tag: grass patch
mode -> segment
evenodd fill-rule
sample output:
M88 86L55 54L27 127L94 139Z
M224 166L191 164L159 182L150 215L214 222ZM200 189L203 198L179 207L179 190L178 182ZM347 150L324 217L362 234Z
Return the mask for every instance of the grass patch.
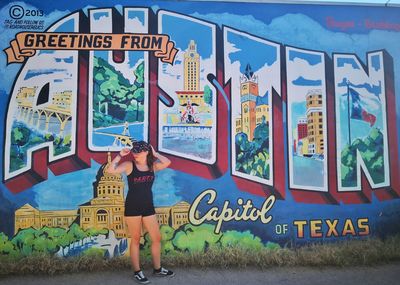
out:
M335 266L339 267L346 266L368 266L387 263L400 260L400 234L383 240L377 239L356 240L327 244L314 244L291 249L287 248L272 249L266 248L251 250L239 246L220 248L211 248L204 252L200 251L194 252L176 252L162 257L164 264L169 267L222 268L244 268L249 267L263 269L278 266L308 266L312 267ZM63 273L131 269L129 257L122 257L106 259L100 254L95 253L71 258L60 258L44 254L30 256L19 259L13 259L0 254L0 275L7 275L40 274L51 275ZM151 258L146 257L142 254L141 259L143 268L151 268Z

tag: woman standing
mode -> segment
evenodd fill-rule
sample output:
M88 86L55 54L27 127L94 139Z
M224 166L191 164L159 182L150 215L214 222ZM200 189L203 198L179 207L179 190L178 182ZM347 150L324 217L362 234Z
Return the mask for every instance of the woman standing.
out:
M130 253L134 274L135 280L142 284L146 284L150 282L145 276L140 268L139 253L142 223L149 233L151 240L151 251L153 263L153 275L162 277L167 276L174 276L173 272L162 267L160 259L161 245L161 236L155 212L153 201L152 187L154 179L154 172L168 167L171 162L169 159L155 151L151 145L143 141L133 143L132 149L124 148L120 152L113 160L110 167L106 171L111 174L120 174L124 173L127 174L129 190L125 202L125 223L127 224L129 233L131 237ZM133 156L133 161L126 161L120 164L119 163L122 157L127 156L130 152Z

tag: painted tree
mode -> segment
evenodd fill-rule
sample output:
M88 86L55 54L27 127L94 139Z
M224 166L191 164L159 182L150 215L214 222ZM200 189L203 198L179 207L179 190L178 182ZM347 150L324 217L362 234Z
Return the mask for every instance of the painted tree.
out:
M94 57L94 88L93 105L95 106L94 110L94 123L95 127L107 126L127 121L129 122L136 121L143 121L144 83L144 62L141 62L134 71L135 79L134 83L132 85L124 75L103 59L99 57ZM104 112L105 108L107 108L107 112Z
M12 242L15 246L18 251L24 256L28 256L32 254L34 241L36 237L35 232L36 234L36 229L32 228L26 228L28 229L19 230L17 234L13 237Z
M40 237L44 236L43 237L48 241L46 249L46 251L53 254L54 253L58 251L60 247L64 244L63 241L63 237L66 236L67 231L63 228L55 227L57 228L49 227L43 227L42 229L38 230L39 236Z
M384 168L383 145L383 135L380 130L376 128L372 128L368 136L363 139L359 138L355 139L350 146L346 144L341 153L341 171L342 185L345 187L352 187L356 186L357 180L357 150L363 159L366 166L370 173L372 178L375 183L380 183L384 181Z
M161 225L160 228L160 232L162 237L161 246L161 254L166 254L171 253L175 251L175 248L172 242L173 236L174 238L175 231L173 228L167 225ZM148 232L146 232L144 236L144 243L142 247L143 251L146 256L150 256L151 254L150 248L151 246L151 240Z
M220 240L220 243L222 247L241 247L245 249L260 249L264 247L264 245L259 237L253 235L250 231L240 232L232 230L224 232Z
M199 226L194 226L190 224L187 224L175 234L172 243L178 250L183 251L195 252L198 251L205 251L211 248L218 247L218 243L223 233L215 234L214 231L214 225L208 224L203 224Z
M11 136L11 144L12 146L11 152L12 159L10 160L16 162L20 161L24 166L23 159L24 161L24 152L22 151L22 147L26 146L28 143L30 139L31 133L30 129L21 124L18 124L17 126L12 129ZM13 168L17 167L16 169L20 168L16 164ZM15 153L14 154L13 149L15 149Z
M212 106L213 102L213 96L211 88L207 85L205 85L204 90L204 102L209 105Z
M86 236L85 232L81 229L79 225L75 223L73 223L68 230L67 233L71 238L72 242L81 241L82 244L83 237L84 239Z
M270 167L269 162L269 127L265 120L255 128L253 141L249 141L247 135L244 133L238 133L235 137L236 161L236 170L247 174L260 177L265 179L269 179L269 171Z
M0 233L0 256L6 256L9 258L17 258L19 257L19 253L16 249L14 244L8 239L8 236L3 233Z

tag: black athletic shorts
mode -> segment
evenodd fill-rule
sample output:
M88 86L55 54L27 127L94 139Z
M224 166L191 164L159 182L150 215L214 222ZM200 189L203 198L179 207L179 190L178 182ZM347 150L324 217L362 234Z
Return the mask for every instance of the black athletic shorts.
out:
M153 203L144 203L138 199L135 199L134 195L128 195L126 198L124 215L127 216L148 216L155 215L155 209Z

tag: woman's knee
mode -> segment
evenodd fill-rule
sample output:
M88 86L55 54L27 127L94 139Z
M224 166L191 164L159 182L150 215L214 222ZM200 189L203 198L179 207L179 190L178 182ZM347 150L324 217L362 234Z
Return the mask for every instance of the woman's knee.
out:
M161 243L161 238L162 240L161 234L154 234L151 236L151 240L153 244Z
M131 235L131 243L132 245L136 245L136 246L140 244L140 234L139 236L135 235Z

